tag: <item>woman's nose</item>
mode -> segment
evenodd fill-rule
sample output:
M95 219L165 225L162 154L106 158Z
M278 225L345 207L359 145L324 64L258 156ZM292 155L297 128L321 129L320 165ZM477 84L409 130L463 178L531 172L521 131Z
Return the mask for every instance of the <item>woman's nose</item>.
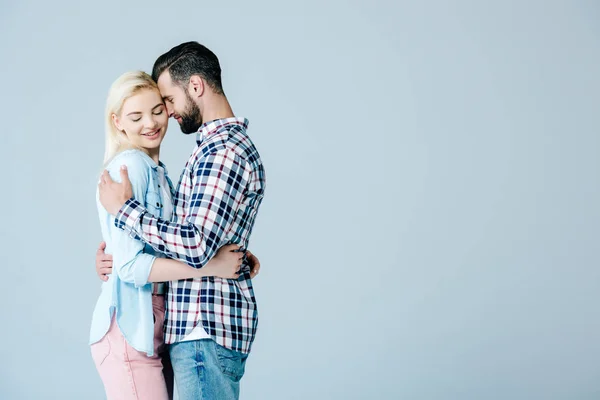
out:
M158 126L158 120L153 116L152 116L147 119L146 118L145 124L147 128L152 129L156 129Z

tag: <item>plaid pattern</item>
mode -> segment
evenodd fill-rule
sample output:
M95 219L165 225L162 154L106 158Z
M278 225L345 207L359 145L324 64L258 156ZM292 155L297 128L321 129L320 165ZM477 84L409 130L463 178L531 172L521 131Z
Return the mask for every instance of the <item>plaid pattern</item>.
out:
M213 257L221 246L230 243L237 243L246 249L258 209L264 195L265 175L260 157L254 145L246 133L248 123L247 119L229 118L209 122L203 125L198 132L197 146L189 159L181 176L174 199L174 222L159 219L148 213L140 203L133 199L128 200L117 216L115 222L117 226L129 232L131 236L140 238L157 250L197 268L202 267ZM165 326L165 343L175 343L191 332L200 321L207 333L220 345L244 353L249 353L257 327L257 308L248 264L244 262L239 280L231 280L209 277L170 282L167 297L167 312Z

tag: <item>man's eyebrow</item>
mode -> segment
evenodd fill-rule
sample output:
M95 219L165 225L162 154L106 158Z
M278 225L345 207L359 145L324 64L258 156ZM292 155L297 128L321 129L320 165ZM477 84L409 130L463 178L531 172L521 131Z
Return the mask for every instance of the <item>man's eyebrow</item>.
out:
M166 95L168 96L164 96L162 97L163 101L167 100L173 96L169 95Z

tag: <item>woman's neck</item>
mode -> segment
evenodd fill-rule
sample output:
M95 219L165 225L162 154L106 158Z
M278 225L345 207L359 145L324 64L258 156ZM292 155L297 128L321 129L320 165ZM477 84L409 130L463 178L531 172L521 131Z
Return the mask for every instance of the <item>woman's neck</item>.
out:
M157 165L159 164L159 155L160 149L158 148L154 149L152 149L150 150L144 149L144 150L148 155L148 156L154 160Z

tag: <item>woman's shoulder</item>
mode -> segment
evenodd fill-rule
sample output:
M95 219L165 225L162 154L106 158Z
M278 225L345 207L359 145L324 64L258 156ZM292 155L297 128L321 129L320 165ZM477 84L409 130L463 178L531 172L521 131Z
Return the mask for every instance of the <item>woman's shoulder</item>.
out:
M133 182L135 180L147 181L152 167L152 161L145 153L140 150L134 149L130 149L119 153L107 164L105 168L109 173L113 180L120 181L120 170L121 166L126 166L127 168L129 179Z
M152 168L152 161L143 151L136 149L129 149L119 153L107 164L106 168L109 172L114 171L118 171L122 165L126 165L128 169L132 168L136 169L145 170Z

